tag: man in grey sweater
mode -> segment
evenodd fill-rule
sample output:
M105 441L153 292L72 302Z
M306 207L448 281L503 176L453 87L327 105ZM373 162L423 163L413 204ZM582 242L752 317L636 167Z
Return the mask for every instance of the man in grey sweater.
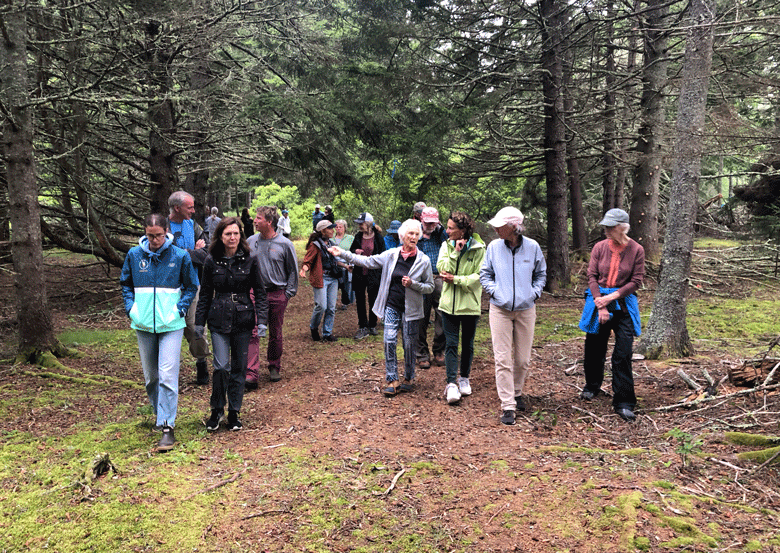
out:
M283 337L282 330L286 308L289 301L297 293L298 281L297 257L293 243L275 230L279 217L275 206L263 206L258 208L254 224L258 232L248 239L251 254L257 259L261 275L268 299L267 329L260 323L254 332L249 344L246 388L250 390L257 388L259 375L259 338L268 334L267 356L270 379L274 383L281 379L281 359L283 351Z

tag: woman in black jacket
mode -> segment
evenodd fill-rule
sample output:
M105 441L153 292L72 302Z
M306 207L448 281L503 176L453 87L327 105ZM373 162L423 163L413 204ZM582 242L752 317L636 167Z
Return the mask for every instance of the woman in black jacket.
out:
M230 217L221 220L216 229L209 248L210 254L205 261L199 299L195 319L195 332L202 337L206 321L211 332L214 370L210 403L211 414L206 423L207 431L217 430L222 419L227 395L228 413L227 425L229 430L241 430L242 426L239 416L243 398L247 365L247 350L252 331L256 324L266 324L267 310L267 298L265 289L262 284L257 260L251 255L243 233L240 218ZM250 290L254 291L254 306L250 296Z
M373 307L380 287L381 275L381 269L368 269L355 267L352 274L352 285L355 296L359 328L354 337L355 340L361 340L369 335L378 335L376 327L378 319L373 311ZM351 252L368 257L381 253L386 250L383 236L374 226L373 216L369 212L364 212L354 221L358 226L360 230L356 235L350 247ZM366 294L368 298L368 305L366 310Z

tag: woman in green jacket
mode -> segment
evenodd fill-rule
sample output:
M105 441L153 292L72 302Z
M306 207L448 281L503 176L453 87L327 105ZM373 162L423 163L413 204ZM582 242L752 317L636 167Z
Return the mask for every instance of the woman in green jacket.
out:
M473 343L477 324L481 310L481 297L482 289L479 278L479 271L485 256L485 246L479 236L474 234L474 221L466 213L455 211L450 214L447 224L448 240L442 244L436 265L443 282L442 292L439 306L442 316L443 328L446 340L445 357L447 384L445 388L445 397L449 404L459 403L461 397L472 394L469 378L473 354ZM462 347L460 362L460 377L458 377L458 348L459 334L461 335Z

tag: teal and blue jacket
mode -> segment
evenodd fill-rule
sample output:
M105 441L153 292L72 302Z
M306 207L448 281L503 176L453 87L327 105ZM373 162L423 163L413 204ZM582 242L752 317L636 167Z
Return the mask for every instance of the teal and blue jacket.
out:
M144 235L139 241L139 245L131 249L126 256L120 278L125 310L131 321L131 328L152 333L162 333L181 329L186 326L184 318L197 292L199 284L197 273L187 251L173 245L173 235L169 233L163 246L153 253L149 248L148 240Z

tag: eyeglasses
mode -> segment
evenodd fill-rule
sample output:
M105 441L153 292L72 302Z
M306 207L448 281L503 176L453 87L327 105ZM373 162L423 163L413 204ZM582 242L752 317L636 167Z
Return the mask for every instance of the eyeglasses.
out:
M165 233L162 233L158 234L146 234L146 236L150 241L153 240L158 240L165 237Z

